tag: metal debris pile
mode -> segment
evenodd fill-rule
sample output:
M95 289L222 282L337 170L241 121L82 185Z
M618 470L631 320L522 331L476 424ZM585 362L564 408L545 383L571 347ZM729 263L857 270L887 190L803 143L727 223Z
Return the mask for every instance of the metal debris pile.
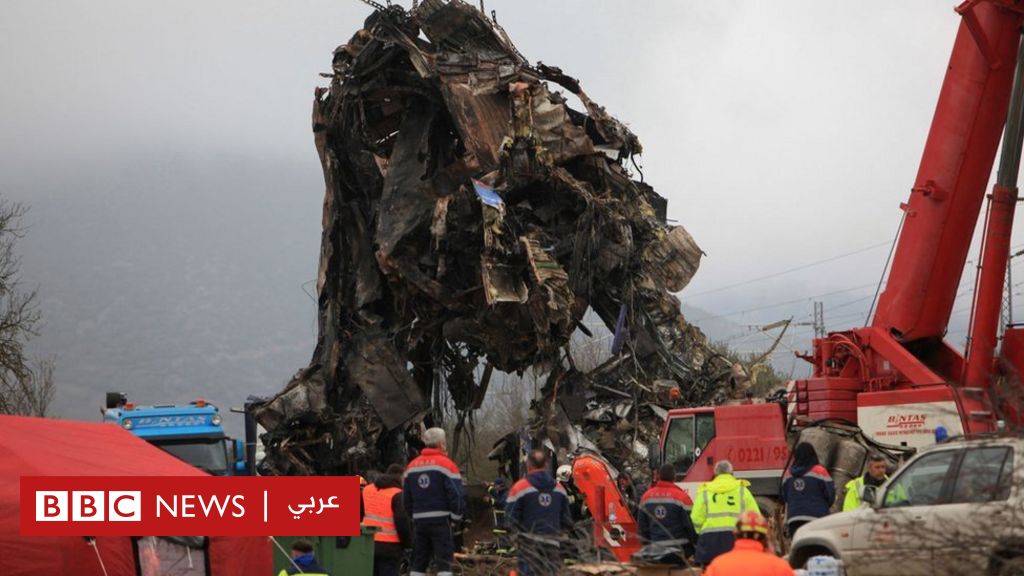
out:
M548 374L543 397L535 404L536 432L563 449L591 444L619 462L639 455L661 423L648 417L664 405L711 401L730 376L731 365L708 348L702 332L685 322L673 293L683 289L697 270L702 252L684 228L666 224L666 200L630 172L641 146L635 134L586 95L578 82L555 67L528 64L498 24L464 1L426 0L409 12L396 5L376 10L348 43L335 50L330 87L316 89L312 124L326 184L318 280L319 334L312 360L279 394L256 408L256 417L265 428L269 470L278 474L352 473L404 458L421 422L439 425L447 407L462 417L482 405L494 370L514 373L532 369ZM614 335L614 357L588 374L576 369L568 344L574 332L590 333L580 320L591 309ZM567 98L577 99L581 109L570 108Z

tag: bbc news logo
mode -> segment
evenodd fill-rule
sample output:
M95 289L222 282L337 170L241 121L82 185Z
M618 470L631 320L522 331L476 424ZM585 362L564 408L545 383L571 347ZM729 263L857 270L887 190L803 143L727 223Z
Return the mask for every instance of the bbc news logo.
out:
M71 491L35 491L35 522L65 522L69 520L76 522L141 522L142 491Z
M117 536L193 534L212 536L266 536L285 533L313 533L342 536L359 535L360 488L356 477L230 477L191 476L185 477L21 477L20 534L27 536Z

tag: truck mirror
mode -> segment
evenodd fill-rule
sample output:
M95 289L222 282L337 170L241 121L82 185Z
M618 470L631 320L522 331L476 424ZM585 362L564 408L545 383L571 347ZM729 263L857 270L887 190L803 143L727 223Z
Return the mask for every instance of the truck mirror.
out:
M659 468L662 463L662 456L660 444L656 441L653 441L648 448L648 467L652 470Z
M107 392L105 399L105 408L110 409L117 408L127 403L127 397L125 393L121 392Z

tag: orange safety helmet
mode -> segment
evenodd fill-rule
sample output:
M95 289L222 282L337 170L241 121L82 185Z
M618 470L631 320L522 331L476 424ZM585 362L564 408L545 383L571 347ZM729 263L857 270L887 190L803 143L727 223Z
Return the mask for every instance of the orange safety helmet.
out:
M759 512L753 511L747 511L739 516L736 527L738 532L756 532L767 536L768 532L768 522Z

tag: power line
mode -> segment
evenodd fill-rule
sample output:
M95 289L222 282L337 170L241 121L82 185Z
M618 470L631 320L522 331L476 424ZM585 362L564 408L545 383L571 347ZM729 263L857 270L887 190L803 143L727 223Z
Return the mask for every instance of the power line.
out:
M786 301L748 309L736 311L724 314L716 314L710 313L706 316L689 320L692 322L696 322L712 318L724 318L759 311L770 309L796 303L801 303L813 299L843 293L874 286L874 282L860 286L813 295Z
M859 254L888 245L892 242L888 239L887 241L869 246L850 252L830 257L781 271L743 281L688 295L690 299L746 285L777 277L806 269L823 264Z

